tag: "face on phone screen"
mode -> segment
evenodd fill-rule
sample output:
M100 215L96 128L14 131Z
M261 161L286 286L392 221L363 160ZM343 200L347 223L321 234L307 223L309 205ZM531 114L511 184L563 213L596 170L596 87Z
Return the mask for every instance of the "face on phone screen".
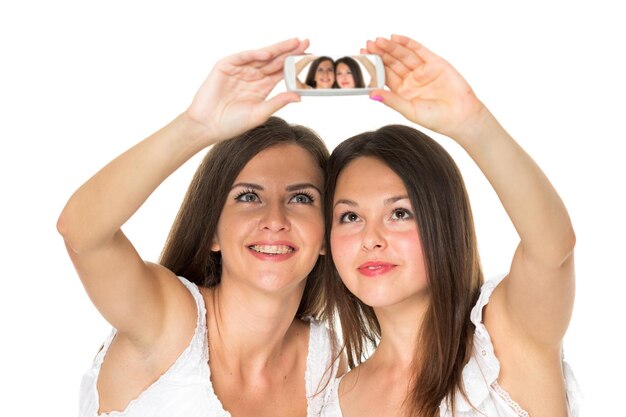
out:
M288 90L297 92L303 95L343 95L366 94L373 89L384 87L384 69L380 57L375 55L299 55L288 57L285 62L285 80Z

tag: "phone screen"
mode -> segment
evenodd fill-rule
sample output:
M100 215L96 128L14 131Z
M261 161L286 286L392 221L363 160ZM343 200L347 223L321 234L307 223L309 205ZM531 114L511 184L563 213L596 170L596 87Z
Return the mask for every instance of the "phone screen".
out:
M360 54L362 55L300 55L287 57L284 68L286 85L288 90L297 92L303 95L344 95L367 94L370 90L384 87L384 69L382 61L378 55Z

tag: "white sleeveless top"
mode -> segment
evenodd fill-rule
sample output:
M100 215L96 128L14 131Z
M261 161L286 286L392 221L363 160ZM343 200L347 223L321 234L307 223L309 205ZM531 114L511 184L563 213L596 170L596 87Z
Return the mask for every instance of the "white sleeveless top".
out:
M473 351L470 359L462 371L462 379L469 402L458 390L455 395L456 407L456 417L526 417L530 415L517 404L505 390L500 387L497 381L500 369L500 364L494 353L493 346L486 328L483 323L482 316L483 308L488 302L493 291L507 274L495 277L483 284L478 301L471 311L470 319L476 327L473 342ZM582 395L575 378L568 364L562 361L568 405L568 417L576 417L579 413ZM322 412L323 417L343 417L339 404L338 389L341 378L336 378L326 393L326 403ZM453 417L448 401L444 400L440 405L440 417Z
M214 392L210 378L209 357L206 321L206 310L203 298L195 284L183 278L179 278L192 294L196 302L198 311L197 325L191 342L169 369L135 399L131 401L123 411L113 411L109 413L98 414L99 398L96 385L100 368L109 347L116 333L114 328L90 368L83 377L80 388L79 417L109 416L114 417L162 417L231 417L230 413L225 410ZM310 333L305 378L307 401L307 416L319 416L326 396L325 391L330 388L331 383L327 383L331 375L336 375L338 363L333 363L331 370L327 371L332 359L330 338L326 327L319 322L310 319Z

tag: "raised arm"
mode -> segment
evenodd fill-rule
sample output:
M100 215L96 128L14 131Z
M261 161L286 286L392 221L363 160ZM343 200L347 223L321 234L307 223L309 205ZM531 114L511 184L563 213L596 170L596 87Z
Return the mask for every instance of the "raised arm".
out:
M364 66L370 77L370 81L367 88L380 88L376 85L377 81L377 74L375 65L371 61L370 59L363 55L356 55L355 58Z
M287 55L302 53L309 43L293 39L259 50L245 52L228 57L218 62L198 91L188 109L163 128L116 158L98 172L73 194L60 216L57 227L64 239L69 254L91 300L104 317L121 333L140 344L147 345L158 338L173 309L169 308L185 297L185 291L174 278L173 273L158 265L145 263L121 230L121 226L131 217L150 195L168 176L199 151L216 142L230 138L264 122L274 112L288 103L300 100L296 93L282 93L268 100L267 96L283 76L283 62Z
M298 89L311 89L311 87L300 80L299 75L307 65L314 61L317 57L313 55L307 55L302 58L295 64L296 84Z
M478 99L466 81L451 65L418 43L406 37L394 35L389 39L380 38L367 44L366 52L381 55L385 64L387 84L391 91L375 90L370 95L398 111L411 121L452 138L464 148L486 176L496 192L521 239L513 258L509 276L496 290L486 311L485 323L498 322L496 333L502 334L508 332L515 340L541 347L559 348L570 319L574 296L574 277L573 254L575 236L566 208L555 190L539 167L502 127L484 105Z

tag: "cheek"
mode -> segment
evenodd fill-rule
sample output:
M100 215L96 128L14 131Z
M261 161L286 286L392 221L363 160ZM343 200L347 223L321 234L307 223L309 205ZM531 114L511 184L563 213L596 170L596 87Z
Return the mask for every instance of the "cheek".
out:
M408 230L406 231L397 233L390 240L394 246L396 253L408 254L409 256L407 260L413 272L421 281L426 282L426 277L424 260L420 236L417 230Z
M342 277L350 268L350 266L356 257L359 246L354 237L336 234L331 232L330 243L333 260L337 269Z
M295 216L290 219L292 229L298 229L299 234L302 238L307 240L310 244L315 246L317 251L321 248L324 238L324 223L323 216L320 209L320 211L313 214L313 213L302 214Z

